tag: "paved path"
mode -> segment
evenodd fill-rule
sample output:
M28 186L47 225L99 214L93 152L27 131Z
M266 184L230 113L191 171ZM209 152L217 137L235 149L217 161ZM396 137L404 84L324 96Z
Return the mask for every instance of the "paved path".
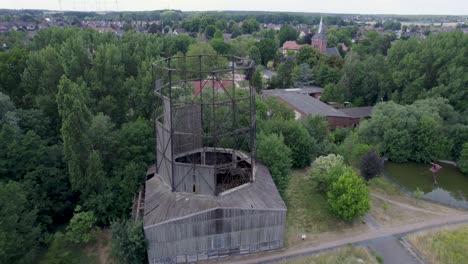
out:
M449 215L446 213L438 212L425 209L417 207L404 203L399 202L392 200L389 199L383 196L379 195L375 193L371 193L371 195L375 197L385 201L392 204L397 205L404 208L415 211L437 215L444 216Z
M392 236L390 237L379 238L368 242L362 243L362 245L367 246L374 251L383 258L383 264L421 264L420 260L411 254L400 242L400 240Z
M367 213L363 218L367 225L371 230L376 230L381 228L381 226L380 225L370 213Z
M310 255L335 248L352 243L360 244L374 242L379 239L391 237L400 238L406 234L445 225L449 225L468 222L468 213L441 217L423 222L416 223L392 227L383 227L377 230L371 230L356 236L346 237L341 239L318 244L314 244L300 248L294 249L287 249L282 251L272 252L268 255L255 258L251 256L245 259L240 258L224 259L223 262L236 263L268 263L281 261L291 258Z

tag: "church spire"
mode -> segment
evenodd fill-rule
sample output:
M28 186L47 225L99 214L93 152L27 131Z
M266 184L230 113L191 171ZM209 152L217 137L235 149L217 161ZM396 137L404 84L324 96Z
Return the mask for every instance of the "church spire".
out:
M320 22L319 26L318 33L322 33L322 27L323 25L322 20L322 16Z

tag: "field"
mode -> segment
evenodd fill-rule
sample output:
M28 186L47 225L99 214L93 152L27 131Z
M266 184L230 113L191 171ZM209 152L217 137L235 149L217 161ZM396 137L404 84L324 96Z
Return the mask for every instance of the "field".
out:
M372 254L368 248L359 246L349 246L312 256L296 258L281 263L300 264L313 264L317 263L326 264L338 263L343 264L360 263L364 263L375 264L379 263L376 257Z
M468 258L468 224L460 225L412 234L407 236L406 239L416 250L421 257L428 263L441 263L448 264L465 263Z
M309 169L295 170L290 172L290 181L286 193L285 201L287 208L286 231L286 246L293 246L302 243L307 243L307 241L337 237L349 232L357 232L366 228L361 222L349 223L341 220L332 215L328 208L325 195L315 190L314 182L309 178ZM301 238L302 233L306 235L307 239L303 242Z

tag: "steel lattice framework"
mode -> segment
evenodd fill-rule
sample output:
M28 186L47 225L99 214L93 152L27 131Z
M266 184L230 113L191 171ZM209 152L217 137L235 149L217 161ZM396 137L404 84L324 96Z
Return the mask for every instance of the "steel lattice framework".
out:
M216 195L253 181L255 177L255 91L252 85L252 76L255 66L252 60L231 56L198 55L194 56L173 57L160 60L152 65L153 76L156 99L156 171L171 186L172 191Z

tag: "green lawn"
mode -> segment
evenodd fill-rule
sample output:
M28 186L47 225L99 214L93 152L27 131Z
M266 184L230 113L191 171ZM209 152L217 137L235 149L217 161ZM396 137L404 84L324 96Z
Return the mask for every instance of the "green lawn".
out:
M309 176L309 169L293 170L290 173L290 179L286 194L285 201L287 208L286 231L286 243L290 245L291 241L297 240L303 234L314 234L332 231L338 231L343 229L352 227L353 225L339 219L332 215L328 208L325 194L317 192L315 189L314 183Z
M379 263L376 257L372 255L369 249L365 247L357 246L347 246L332 251L326 252L316 255L288 260L282 263L301 264L333 264L337 263L342 264L349 264L362 263L375 264ZM362 261L361 263L360 258Z
M67 242L64 237L62 232L54 234L54 240L50 243L48 248L44 251L38 259L36 263L43 264L79 264L83 263L90 264L100 264L100 258L109 262L108 255L110 239L107 231L101 230L96 235L96 239L94 239L88 243L84 244L75 244Z
M430 231L421 232L409 235L406 238L410 243L424 259L427 263L437 263L450 264L467 263L468 257L468 224L443 228Z
M400 195L402 194L400 190L399 186L392 182L388 179L384 177L380 176L381 177L375 177L370 180L369 179L368 185L370 189L370 191L372 191L388 195Z

